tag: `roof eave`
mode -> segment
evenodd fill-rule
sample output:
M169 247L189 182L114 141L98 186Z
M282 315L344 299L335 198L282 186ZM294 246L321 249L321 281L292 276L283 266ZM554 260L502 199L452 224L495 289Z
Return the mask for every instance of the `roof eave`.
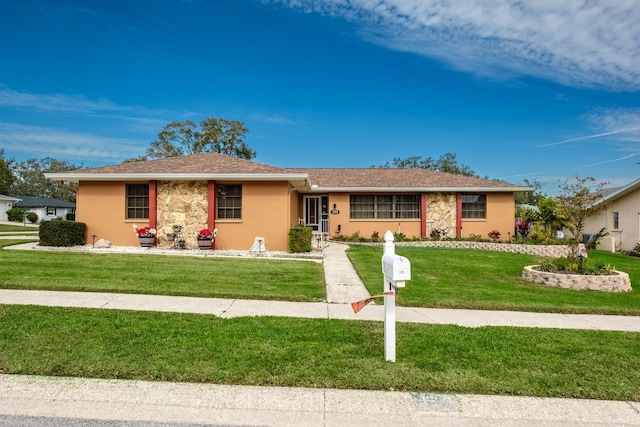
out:
M594 202L594 207L604 203L608 202L612 202L626 195L635 191L640 188L640 179L637 179L629 184L617 190L606 196L601 198Z
M76 182L85 181L130 181L128 182L157 180L160 181L183 181L204 180L227 181L288 181L293 184L302 185L308 181L308 174L276 173L252 174L234 173L124 173L97 173L93 174L81 173L44 173L46 178L58 181Z
M313 184L308 192L318 193L337 192L349 192L353 193L358 192L393 192L397 193L404 192L444 192L448 193L459 192L480 192L484 193L495 192L512 192L533 191L534 189L530 187L314 187Z

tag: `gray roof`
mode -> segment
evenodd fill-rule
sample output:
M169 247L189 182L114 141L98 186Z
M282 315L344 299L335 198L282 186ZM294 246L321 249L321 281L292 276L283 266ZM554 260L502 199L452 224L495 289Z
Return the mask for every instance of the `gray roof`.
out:
M21 199L15 197L9 196L4 195L0 194L0 200L17 201Z
M43 207L66 208L75 208L76 204L75 203L57 199L49 198L43 198L28 196L19 196L18 198L22 200L14 204L14 207L23 208L39 208Z

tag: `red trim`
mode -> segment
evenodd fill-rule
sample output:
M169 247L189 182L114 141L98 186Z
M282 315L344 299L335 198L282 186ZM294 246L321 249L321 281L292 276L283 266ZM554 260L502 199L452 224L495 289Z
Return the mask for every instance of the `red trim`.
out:
M461 239L462 235L462 194L457 192L456 197L456 237Z
M427 198L425 193L422 193L421 196L420 207L421 229L421 237L428 237L426 236L427 230L427 210L426 208Z
M207 223L209 229L214 230L215 228L215 219L216 203L215 193L216 195L215 186L215 181L208 181L207 195L208 203L208 209L207 216L208 214ZM211 248L215 250L216 240L214 240Z
M152 229L157 229L157 181L153 180L154 181L149 181L149 227L154 228Z

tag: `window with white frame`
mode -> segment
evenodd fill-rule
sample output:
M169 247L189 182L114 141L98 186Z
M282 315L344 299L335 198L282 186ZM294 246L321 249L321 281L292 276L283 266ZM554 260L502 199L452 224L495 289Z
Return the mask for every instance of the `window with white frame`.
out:
M614 230L618 230L619 228L619 212L613 212L613 228Z
M52 216L56 214L56 211L54 207L46 207L46 215L48 216Z

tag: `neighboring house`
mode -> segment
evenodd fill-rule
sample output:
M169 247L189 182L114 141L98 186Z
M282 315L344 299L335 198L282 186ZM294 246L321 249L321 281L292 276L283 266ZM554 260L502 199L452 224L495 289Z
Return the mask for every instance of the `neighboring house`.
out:
M75 212L76 204L71 202L57 199L26 196L19 196L20 201L13 203L13 207L26 209L28 211L36 213L38 216L38 222L45 220L50 220L60 218L67 220L67 214L74 214Z
M0 221L7 221L8 219L7 215L7 211L11 209L14 203L19 201L21 199L0 194Z
M627 251L633 249L636 244L640 243L640 178L624 186L608 192L603 192L604 196L595 203L602 208L597 213L586 219L585 224L585 234L596 234L604 227L608 235L601 239L601 243L598 248L614 252L619 251Z
M514 192L532 189L501 182L418 169L367 168L363 169L300 169L280 168L216 153L202 153L192 155L56 173L44 174L48 179L78 183L77 199L77 220L87 225L87 235L109 240L115 245L138 245L137 237L133 232L133 225L154 227L158 230L157 241L158 246L169 246L166 237L173 224L181 225L189 247L197 247L195 235L201 228L219 229L214 245L218 249L249 250L257 237L263 238L266 250L287 250L289 228L301 223L312 227L316 235L331 237L337 234L350 235L357 233L369 239L376 231L381 238L387 229L410 237L428 237L433 230L443 230L449 237L476 235L486 237L491 230L498 230L505 239L514 229Z

